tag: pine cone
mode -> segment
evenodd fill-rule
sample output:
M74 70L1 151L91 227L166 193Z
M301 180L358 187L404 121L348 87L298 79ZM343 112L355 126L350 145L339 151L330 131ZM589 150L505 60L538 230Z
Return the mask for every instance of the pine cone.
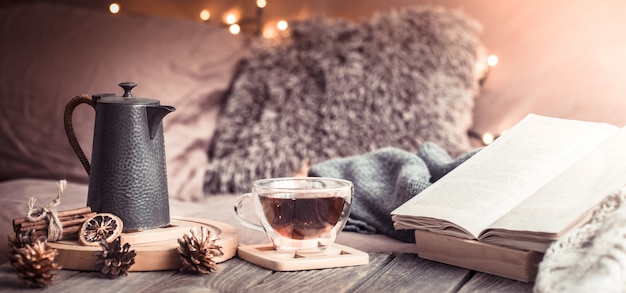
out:
M16 237L12 239L9 236L10 258L11 265L16 269L19 278L25 286L39 288L45 287L51 284L56 276L56 275L49 272L61 268L54 260L58 253L56 249L50 248L47 244L47 239L43 236L37 237L34 230L26 232L16 233Z
M116 278L122 275L127 275L130 268L135 262L135 257L136 255L135 250L130 250L130 244L126 242L122 248L120 245L120 239L119 237L110 243L109 244L105 238L102 238L100 244L103 250L93 253L97 258L95 264L99 271L110 279Z
M191 234L186 234L181 238L178 239L179 247L177 248L182 264L181 271L209 274L218 269L218 266L213 258L223 256L222 247L214 243L218 239L217 235L212 235L206 226L202 226L200 230L200 235L198 235L198 230L195 228L190 229Z
M16 237L14 238L9 237L8 245L11 250L16 249L23 248L27 244L33 244L37 240L46 241L46 237L42 234L38 234L35 229L27 231L19 232L15 233Z

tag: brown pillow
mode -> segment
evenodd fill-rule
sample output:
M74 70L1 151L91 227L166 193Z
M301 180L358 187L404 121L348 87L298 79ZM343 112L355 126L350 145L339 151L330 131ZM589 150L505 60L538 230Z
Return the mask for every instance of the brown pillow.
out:
M474 72L477 51L480 45L477 34L480 28L478 23L461 12L426 6L407 8L379 14L368 21L356 24L347 21L319 18L292 24L292 38L281 45L260 47L246 60L233 83L232 91L228 95L210 151L205 190L207 194L230 192L240 193L248 191L253 180L269 177L292 176L305 163L314 164L328 159L358 154L389 146L416 152L422 142L430 141L440 145L455 156L471 148L467 133L472 121L472 110L478 85Z
M221 97L231 81L236 65L247 51L245 39L230 34L223 28L189 21L111 14L58 5L41 3L1 8L0 14L0 68L0 180L28 177L33 178L67 179L76 182L88 182L88 176L68 143L63 126L63 113L65 105L73 97L82 93L123 93L117 84L123 81L135 81L138 85L132 92L137 96L161 100L161 104L175 106L177 110L163 119L170 196L182 199L201 198L204 171L207 160L206 152L215 127ZM93 133L94 110L87 106L79 106L74 116L74 127L82 147L90 158Z

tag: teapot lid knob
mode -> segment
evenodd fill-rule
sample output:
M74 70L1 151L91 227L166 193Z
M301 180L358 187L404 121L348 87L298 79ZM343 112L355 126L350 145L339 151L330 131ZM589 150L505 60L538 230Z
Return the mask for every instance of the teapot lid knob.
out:
M124 89L124 92L123 97L132 97L131 91L137 84L133 82L123 82L118 85Z

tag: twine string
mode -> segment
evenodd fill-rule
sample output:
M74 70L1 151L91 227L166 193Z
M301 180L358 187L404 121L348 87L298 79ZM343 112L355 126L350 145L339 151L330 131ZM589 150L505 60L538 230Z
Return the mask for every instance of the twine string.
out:
M58 216L57 206L59 205L61 200L61 196L64 192L67 185L67 180L60 180L58 184L58 192L57 197L48 204L41 208L35 208L34 206L37 199L32 196L29 200L29 209L27 215L27 219L32 222L41 220L47 218L49 223L48 232L47 236L48 240L53 241L60 240L62 237L63 226Z

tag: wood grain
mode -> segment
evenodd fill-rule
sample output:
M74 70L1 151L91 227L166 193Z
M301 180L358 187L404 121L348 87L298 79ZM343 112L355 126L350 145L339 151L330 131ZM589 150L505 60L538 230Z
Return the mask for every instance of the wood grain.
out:
M275 273L272 271L249 263L238 258L234 258L218 265L219 269L214 273L210 275L193 275L177 272L175 272L168 277L166 282L150 283L146 283L144 288L141 289L145 292L263 292L254 289L255 285L262 283L272 277Z
M275 272L259 282L247 284L247 292L310 292L314 293L327 292L349 292L357 288L362 281L369 278L389 263L394 256L390 253L377 253L375 254L370 254L370 262L366 265L359 266L327 269L289 272ZM252 266L246 262L245 267Z
M518 281L506 278L502 278L494 275L477 272L475 276L467 282L463 288L459 292L467 293L474 292L478 293L503 292L533 292L534 283L530 283Z
M310 292L314 293L329 292L372 292L376 293L391 292L507 292L515 293L522 292L532 292L533 284L520 282L492 275L470 271L465 269L423 259L414 254L369 253L370 264L360 266L291 272L275 272L250 263L238 258L233 258L219 264L219 270L209 275L199 275L182 273L177 270L146 272L133 272L113 280L105 278L98 272L84 272L63 270L55 271L58 275L56 282L50 287L43 289L25 289L18 281L15 273L8 263L0 266L0 292L60 292L231 292Z
M220 231L220 239L215 242L222 247L223 256L216 259L217 262L222 262L235 256L238 244L238 237L236 229L232 226L222 223L213 221L194 218L182 218L178 219L172 219L172 233L167 229L161 229L154 231L143 231L150 236L154 236L155 233L162 233L164 237L158 236L159 242L148 242L145 237L141 236L142 232L133 232L131 237L122 235L122 239L140 242L131 244L131 249L136 251L135 263L130 269L130 271L150 271L178 269L181 265L179 257L176 249L179 245L177 239L182 237L190 228L201 225L209 226ZM102 250L99 246L84 246L76 241L60 241L48 243L51 247L57 249L59 253L56 260L63 268L68 270L95 271L95 259L94 252Z
M414 254L401 254L373 276L358 287L356 292L453 292L460 287L472 276L472 272L469 270L423 259Z

